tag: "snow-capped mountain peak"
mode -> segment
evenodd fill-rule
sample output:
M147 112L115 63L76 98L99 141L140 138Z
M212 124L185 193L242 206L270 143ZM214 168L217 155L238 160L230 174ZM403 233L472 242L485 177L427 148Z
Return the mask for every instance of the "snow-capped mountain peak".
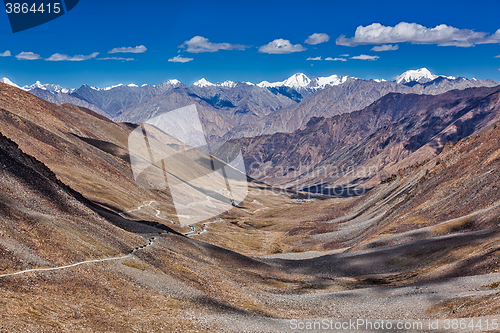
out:
M76 89L70 88L63 88L59 85L55 84L43 84L39 81L36 81L34 84L30 85L26 85L20 88L26 91L30 91L34 89L39 89L48 91L54 93L69 93L74 91Z
M301 73L296 73L287 79L283 81L279 82L274 82L272 83L267 81L263 81L260 83L256 86L269 88L270 87L288 87L296 89L304 88L308 86L309 85L311 81L305 74Z
M103 88L93 86L89 88L92 88L93 90L100 91L108 91L113 89L119 87L125 86L133 88L140 87L137 85L132 83L127 85L125 85L121 83L120 83L116 85L113 85ZM144 85L142 86L146 86L148 85Z
M292 88L298 91L305 91L314 92L327 86L332 86L339 85L347 81L350 76L343 76L333 75L326 77L319 77L311 79L302 73L298 73L285 80L281 82L275 82L271 83L267 81L263 81L256 86L267 88L282 87L287 87Z
M239 84L241 84L241 82L228 80L224 81L225 82L212 83L208 81L204 78L201 79L193 83L193 86L200 87L213 87L230 88L234 88ZM245 83L248 84L253 85L250 83Z
M405 84L410 82L414 82L423 83L431 81L439 77L439 76L432 73L427 69L425 68L420 68L422 69L414 70L409 70L403 73L396 78L396 83L401 84Z
M119 85L114 85L103 88L101 89L104 90L110 90L117 87L123 86L123 84L121 83L117 84Z
M263 87L265 88L273 86L273 83L271 83L267 81L263 81L257 84L258 87Z
M286 86L293 88L302 88L306 87L310 84L311 80L304 74L302 73L298 73L293 75L289 78L284 81L283 80L283 85Z
M193 83L194 86L202 87L215 86L214 84L208 81L204 78L201 79Z
M37 88L46 90L46 89L45 85L42 85L40 81L36 81L35 84L34 84L30 87L35 88Z
M225 81L216 85L227 88L234 88L238 83L238 82L227 80Z
M19 88L19 86L11 81L11 80L6 77L2 77L4 78L0 79L0 82L13 86Z
M327 86L332 86L339 85L345 82L350 77L348 76L344 76L340 77L336 75L330 75L332 76L324 77L320 77L313 79L311 84L314 83L316 89L322 89L326 87Z
M175 79L171 79L167 81L169 84L174 85L178 85L182 83L178 80L176 79Z

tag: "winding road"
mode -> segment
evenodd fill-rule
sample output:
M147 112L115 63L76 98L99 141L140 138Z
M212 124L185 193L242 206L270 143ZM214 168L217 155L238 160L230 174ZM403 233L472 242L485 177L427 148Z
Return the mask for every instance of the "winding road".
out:
M125 211L117 214L124 218L128 218L127 217L122 215L130 213L137 211L138 211L146 207L150 208L155 211L156 211L155 217L157 218L171 222L172 224L176 224L176 222L166 218L164 218L160 216L162 212L159 210L150 206L154 203L156 203L156 201L152 200L148 202L143 202L143 204L134 209L127 211Z
M221 218L215 221L202 223L204 224L203 225L201 228L201 231L196 231L195 227L191 227L192 231L189 232L184 234L184 236L190 237L191 236L197 236L208 232L208 224L218 223L222 222L226 222Z
M155 236L149 239L147 244L142 246L137 247L131 250L129 254L122 256L115 257L102 259L91 260L79 262L69 265L56 267L44 268L29 269L13 273L5 274L0 275L0 278L5 277L18 275L33 272L49 271L53 271L65 269L85 264L95 263L108 261L124 259L132 256L137 251L142 250L154 244Z

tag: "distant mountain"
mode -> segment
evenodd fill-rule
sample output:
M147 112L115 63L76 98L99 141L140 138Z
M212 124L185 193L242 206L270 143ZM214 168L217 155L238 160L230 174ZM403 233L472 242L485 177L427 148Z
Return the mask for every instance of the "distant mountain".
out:
M307 124L312 117L330 117L363 109L385 95L393 92L407 94L425 94L434 95L457 89L461 90L473 87L492 87L499 84L492 80L470 80L463 78L450 79L439 75L433 80L422 84L418 83L411 85L398 84L394 81L380 81L349 78L341 84L327 87L293 105L278 110L265 116L255 123L243 124L235 128L226 135L226 139L241 137L251 137L264 134L272 134L278 132L292 132Z
M130 122L142 122L174 109L195 103L198 105L198 110L205 126L206 131L215 142L237 126L255 123L265 116L285 106L296 104L293 100L280 94L274 94L268 89L244 83L237 83L233 86L210 84L202 83L188 87L177 87L153 98L144 103L136 105L126 110L114 120Z
M102 115L109 117L109 115L104 111L98 108L96 105L89 103L82 99L73 96L67 93L59 92L60 93L55 93L46 89L42 89L37 87L36 88L30 89L29 92L30 93L49 102L56 104L60 104L69 103L78 106L84 107L96 112Z
M63 88L58 85L37 83L22 88L37 96L55 104L70 103L88 108L119 121L142 122L160 114L182 106L181 103L198 103L206 110L208 132L223 139L246 137L279 132L292 132L303 126L313 117L329 117L362 109L388 93L440 94L455 89L464 89L472 87L491 87L499 84L492 80L479 80L433 74L425 68L410 70L398 76L395 81L375 80L367 80L346 76L334 76L310 78L302 73L298 73L283 81L271 83L266 81L256 84L248 82L225 81L220 83L213 83L203 78L188 87L177 80L169 80L156 85L148 85L122 84L101 88L84 85L77 89ZM5 82L15 85L4 77ZM177 89L174 94L167 93ZM158 101L165 97L167 101Z
M422 68L417 70L409 70L403 73L397 77L395 81L399 84L424 83L434 80L440 76L431 73L427 68ZM454 79L453 77L449 77L447 78Z
M48 91L56 94L60 93L64 93L69 94L67 93L71 93L76 90L75 89L69 88L64 88L59 85L55 84L43 84L39 81L36 81L36 83L32 85L28 86L28 85L22 87L22 89L26 91L30 91L35 89L39 89Z
M36 96L56 104L70 103L79 106L85 107L97 112L108 117L113 117L119 114L124 110L130 107L144 102L157 95L176 87L184 86L179 80L168 80L156 85L144 85L140 86L133 84L126 85L120 84L103 88L95 87L84 85L77 89L71 88L64 88L56 84L43 84L39 81L32 85L28 85L21 87L12 82L7 78L2 78L1 82L20 88L31 93Z
M409 94L438 94L455 89L465 89L470 87L495 86L497 82L490 80L472 80L435 75L423 69L420 76L411 72L400 76L409 80L413 78L422 81L411 84L400 84L395 81L373 80L366 80L350 77L339 77L335 75L328 77L310 79L303 74L297 74L282 82L262 82L256 85L231 81L220 83L212 83L203 78L185 90L176 92L175 99L181 94L188 94L192 98L199 98L213 107L212 113L217 112L229 125L221 128L213 119L207 125L208 131L212 134L223 133L224 140L280 132L292 132L304 125L313 117L329 117L362 109L388 93L395 92ZM181 107L180 103L160 102L156 99L153 103L140 104L125 111L117 120L122 121L140 122L172 109L168 107ZM174 95L166 94L163 98L171 99ZM273 99L263 88L275 95ZM432 81L426 80L435 77ZM309 96L304 98L303 94ZM190 99L186 97L182 100Z
M87 85L84 85L70 93L70 96L80 99L96 106L107 113L111 118L119 115L128 108L146 102L150 99L171 89L183 86L178 80L169 80L153 86L149 85L138 86L136 85L120 85L102 88L91 87Z
M389 93L361 111L341 114L331 118L311 118L308 124L292 133L279 133L251 138L243 138L235 141L243 148L245 161L250 176L269 183L301 188L313 188L313 191L327 191L336 185L355 186L362 184L375 185L385 176L395 173L400 168L434 157L448 141L456 142L479 131L500 120L500 87L488 88L483 87L451 91L437 96L425 95Z
M215 83L215 84L208 81L204 78L203 78L199 80L195 82L194 82L192 86L204 88L202 87L218 87L229 88L233 88L239 84L240 84L240 82L232 81L227 80L221 83ZM252 85L254 84L247 82L243 82L243 84Z

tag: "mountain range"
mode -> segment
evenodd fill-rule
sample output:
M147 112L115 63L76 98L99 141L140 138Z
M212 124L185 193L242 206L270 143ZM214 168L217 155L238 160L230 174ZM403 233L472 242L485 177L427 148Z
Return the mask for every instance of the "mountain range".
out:
M206 110L206 118L207 130L215 141L280 132L292 132L304 125L313 117L329 117L362 109L386 94L391 92L425 94L438 94L455 89L463 89L471 87L489 87L497 85L495 81L470 79L432 74L428 69L423 68L418 70L410 70L398 76L394 81L357 79L353 77L332 75L328 77L309 78L300 72L283 81L271 83L266 81L256 84L245 82L226 81L221 83L212 83L204 79L200 79L188 87L177 80L169 80L156 85L119 85L101 88L84 85L77 89L71 88L63 88L59 85L35 83L21 88L48 101L58 104L69 103L85 107L118 121L143 122L160 114L195 102ZM17 86L9 80L3 77L2 82Z
M268 183L292 187L297 190L309 190L314 192L333 193L335 186L339 185L343 188L362 186L370 188L400 169L419 163L440 153L446 143L459 141L492 125L500 120L500 87L469 88L462 90L455 90L439 95L426 95L389 93L362 110L338 115L328 118L314 117L303 127L291 133L278 133L234 140L242 147L246 164L250 176Z

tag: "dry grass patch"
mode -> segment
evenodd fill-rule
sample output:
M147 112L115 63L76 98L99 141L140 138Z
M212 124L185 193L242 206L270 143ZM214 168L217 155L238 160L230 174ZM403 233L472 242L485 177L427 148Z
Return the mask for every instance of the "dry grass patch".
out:
M127 260L122 263L122 264L131 268L132 268L144 271L145 270L147 269L147 266L142 263L136 260L132 259L131 260Z

